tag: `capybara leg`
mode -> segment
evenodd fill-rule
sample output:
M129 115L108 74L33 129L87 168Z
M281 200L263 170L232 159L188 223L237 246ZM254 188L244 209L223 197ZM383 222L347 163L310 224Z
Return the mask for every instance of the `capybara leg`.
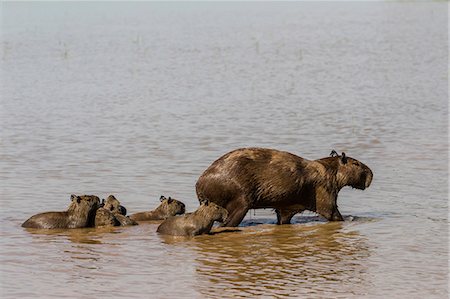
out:
M287 209L276 209L277 219L277 223L278 225L285 224L290 224L291 220L294 215L303 211L302 209L293 209L295 210Z
M247 214L248 210L247 208L242 208L234 210L232 214L228 216L228 217L223 226L228 227L235 227L239 225L242 221L246 214Z
M319 214L325 218L329 221L343 221L343 217L340 213L336 204L337 198L337 194L331 194L322 188L318 188L316 192L316 208L315 212Z
M328 220L333 221L344 221L343 217L342 216L338 210L339 209L335 208L331 216L331 219Z
M235 227L239 225L240 224L247 213L249 208L248 207L244 202L246 201L244 200L239 199L228 203L226 207L228 211L228 216L226 220L223 224L222 226L227 227Z
M329 210L325 210L317 211L317 212L329 221L344 221L343 217L342 216L338 210L337 207L335 208L330 208Z

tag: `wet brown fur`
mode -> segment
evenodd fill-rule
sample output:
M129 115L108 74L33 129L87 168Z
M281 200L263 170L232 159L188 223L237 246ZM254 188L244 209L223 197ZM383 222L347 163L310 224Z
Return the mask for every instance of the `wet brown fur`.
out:
M200 201L208 200L228 209L229 217L223 226L238 226L249 209L266 208L275 208L277 213L278 224L290 223L291 218L296 214L306 209L316 212L329 220L344 220L337 208L337 200L338 192L345 186L349 186L359 189L364 189L370 185L373 175L371 170L364 164L352 158L343 156L328 157L311 161L287 152L272 149L256 148L244 148L230 152L217 160L201 175L196 184L196 192Z
M97 209L97 214L95 218L95 226L122 226L137 225L137 223L129 217L125 215L123 215L123 211L126 210L120 203L113 195L109 195L105 202L104 207Z
M66 211L58 212L47 212L38 214L31 217L21 225L22 227L29 228L52 229L81 228L94 226L94 222L95 212L100 202L98 197L93 195L83 195L81 196L71 195L71 203Z
M185 212L185 206L182 202L172 198L166 198L163 196L161 196L161 203L155 210L151 211L144 212L140 212L130 215L130 218L135 221L143 221L160 220L164 220L172 216L184 214Z
M157 232L161 234L181 236L192 236L209 233L215 221L225 222L228 214L225 209L213 203L203 202L195 212L179 216L174 216L167 219L158 226Z
M95 227L105 227L120 226L120 223L116 218L113 213L107 209L103 207L102 207L98 209L97 208L95 219Z

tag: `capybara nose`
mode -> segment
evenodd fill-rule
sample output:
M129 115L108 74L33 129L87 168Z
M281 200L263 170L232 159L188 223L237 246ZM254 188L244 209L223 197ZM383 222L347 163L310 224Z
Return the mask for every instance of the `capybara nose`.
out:
M371 170L369 169L368 169L366 177L365 186L365 188L368 188L369 187L371 183L373 178L373 174Z

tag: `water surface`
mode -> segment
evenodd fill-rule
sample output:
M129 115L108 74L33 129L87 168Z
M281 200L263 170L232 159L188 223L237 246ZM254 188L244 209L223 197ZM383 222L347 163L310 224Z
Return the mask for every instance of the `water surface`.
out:
M320 298L445 298L448 291L448 202L447 3L354 3L298 3L2 3L0 180L1 216L0 295L5 298L93 298L97 297L160 298L297 297ZM197 208L194 184L203 170L218 157L234 148L259 145L289 151L309 159L323 158L334 149L367 163L375 173L372 186L364 191L342 189L338 203L346 222L329 224L310 212L295 217L293 225L276 226L272 210L250 211L240 229L190 239L163 237L155 234L157 224L149 223L130 228L36 231L20 228L20 224L36 212L66 209L71 194L116 195L131 213L156 207L161 194L182 200L190 211Z

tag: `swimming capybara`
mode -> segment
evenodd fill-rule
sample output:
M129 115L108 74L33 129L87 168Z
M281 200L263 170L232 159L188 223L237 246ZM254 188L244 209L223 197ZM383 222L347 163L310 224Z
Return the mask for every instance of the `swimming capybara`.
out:
M186 236L192 236L209 233L215 221L225 222L228 214L227 210L213 203L207 201L203 201L200 206L195 212L177 216L170 217L161 223L157 229L157 232L165 235Z
M38 214L31 217L21 225L22 227L29 228L52 229L81 228L94 226L94 220L95 214L100 202L98 197L93 195L83 195L81 196L71 195L71 203L66 211L58 212L47 212Z
M343 219L338 209L337 202L338 193L344 185L363 190L371 185L373 174L369 167L355 159L348 157L343 153L339 156L334 150L331 156L316 160L308 160L287 152L262 148L244 148L235 150L226 154L214 162L205 170L196 183L196 192L200 201L209 200L227 209L229 214L224 226L238 226L249 209L273 208L277 211L277 224L288 224L294 215L305 210L316 212L331 221L342 221Z
M95 220L95 227L105 227L120 226L120 222L118 221L114 215L110 210L110 209L105 208L105 199L102 199L100 206L96 211Z
M127 212L126 208L119 203L121 202L114 197L116 196L110 195L109 195L106 200L107 201L103 200L101 206L115 214L120 214L125 216Z
M130 218L129 216L125 216L121 214L117 213L119 214L114 214L114 215L119 222L120 224L120 226L127 226L134 225L138 225L138 223Z
M105 227L120 226L120 223L114 215L115 214L111 213L107 208L101 207L97 209L95 219L95 227Z
M122 226L137 225L137 222L136 222L126 215L126 208L121 205L119 201L113 195L109 195L105 202L104 201L104 206L100 209L103 209L110 212L115 218L121 227ZM97 218L97 215L96 218L96 227L97 225L97 219L98 217L98 222L100 225L103 221L103 217L108 217L106 212L102 211Z
M154 211L141 212L130 215L130 219L137 221L163 220L164 220L172 216L184 214L185 212L185 207L184 203L170 197L168 198L161 196L160 199L161 203Z

